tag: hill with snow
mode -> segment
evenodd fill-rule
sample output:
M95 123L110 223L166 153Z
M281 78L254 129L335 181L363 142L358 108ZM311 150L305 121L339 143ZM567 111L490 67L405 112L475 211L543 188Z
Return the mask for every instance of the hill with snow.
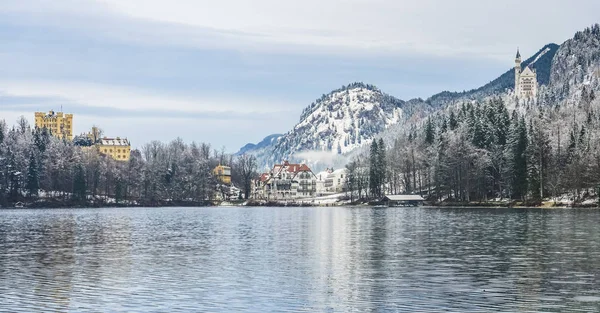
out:
M250 153L256 155L262 168L286 160L297 162L306 162L317 170L326 166L343 166L348 156L358 153L376 137L393 138L402 133L418 132L428 117L457 108L467 103L486 101L495 98L501 98L510 110L517 108L523 113L531 103L522 106L514 97L514 70L512 68L482 87L464 92L444 92L434 95L426 100L416 99L405 101L398 99L383 92L373 85L361 83L354 83L326 94L303 110L298 123L287 134L267 137L262 145L248 145L241 149L239 153ZM582 96L590 96L590 90L600 90L600 27L596 25L579 33L561 45L549 44L543 47L535 54L524 61L521 66L530 65L536 69L540 91L535 103L541 105L577 103Z
M260 164L267 167L282 160L287 160L300 162L307 161L312 164L320 159L326 158L332 160L335 156L344 154L371 142L375 136L391 125L397 124L405 118L407 113L404 109L405 102L384 93L375 86L361 83L353 83L333 91L314 102L303 111L299 121L292 130L280 137L269 146L264 149L256 149L247 151L259 156Z
M343 166L346 162L344 156L359 147L370 144L373 139L391 126L400 124L414 115L427 111L425 102L419 99L406 102L384 93L375 86L358 82L342 87L324 95L303 110L299 121L292 130L274 139L270 140L271 144L258 147L251 144L242 148L238 154L249 153L256 156L261 168L270 168L273 164L288 160L294 162L305 162L317 169L332 165Z

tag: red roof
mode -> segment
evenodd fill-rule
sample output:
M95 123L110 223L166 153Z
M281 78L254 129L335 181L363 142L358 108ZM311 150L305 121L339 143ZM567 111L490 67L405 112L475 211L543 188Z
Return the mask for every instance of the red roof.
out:
M310 172L311 172L311 169L305 164L292 164L286 161L284 164L275 164L272 170L272 173L276 174L283 170L285 168L289 173Z
M267 173L263 173L262 175L261 173L260 180L261 182L265 182L269 177L269 174Z

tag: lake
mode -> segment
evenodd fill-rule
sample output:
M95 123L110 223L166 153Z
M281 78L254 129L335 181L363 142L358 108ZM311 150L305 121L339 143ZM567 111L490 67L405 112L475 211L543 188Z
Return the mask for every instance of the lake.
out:
M600 210L402 208L377 209L363 208L235 208L217 207L213 208L122 208L98 209L0 210L0 312L83 312L87 311L120 312L467 312L600 312Z

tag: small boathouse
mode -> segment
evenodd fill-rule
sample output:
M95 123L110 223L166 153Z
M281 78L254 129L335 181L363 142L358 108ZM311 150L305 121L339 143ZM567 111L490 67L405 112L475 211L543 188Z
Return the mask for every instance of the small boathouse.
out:
M418 206L423 204L424 198L419 195L386 195L381 201L388 206Z

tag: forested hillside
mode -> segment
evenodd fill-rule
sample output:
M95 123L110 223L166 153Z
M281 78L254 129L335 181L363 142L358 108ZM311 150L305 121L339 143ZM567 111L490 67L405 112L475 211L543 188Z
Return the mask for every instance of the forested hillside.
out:
M542 88L538 101L519 101L511 97L492 97L485 100L460 102L449 106L418 122L405 124L391 133L385 133L385 168L377 179L386 192L395 193L405 192L422 194L435 201L485 201L502 198L534 202L549 198L570 202L578 202L596 194L600 183L600 101L597 96L600 89L600 27L596 25L581 32L561 46L552 62L552 70L548 86ZM354 193L368 194L372 190L367 183L372 180L364 169L374 167L367 148L347 165L351 173L348 183Z
M505 97L514 87L514 69L511 69L489 83L479 88L462 92L452 92L444 91L425 100L415 99L404 101L384 93L373 85L357 82L342 87L322 96L303 110L298 124L289 132L266 144L264 140L260 145L249 144L240 149L239 154L248 153L256 156L261 167L267 168L284 159L299 162L306 162L317 169L323 168L318 156L311 152L329 152L340 155L352 155L365 144L369 144L374 137L392 133L406 123L411 123L437 110L443 110L446 106L462 102L479 100L495 96ZM559 47L555 44L548 44L522 63L524 67L530 65L536 68L539 83L544 86L550 82L552 61ZM335 156L328 166L338 166L347 159Z

